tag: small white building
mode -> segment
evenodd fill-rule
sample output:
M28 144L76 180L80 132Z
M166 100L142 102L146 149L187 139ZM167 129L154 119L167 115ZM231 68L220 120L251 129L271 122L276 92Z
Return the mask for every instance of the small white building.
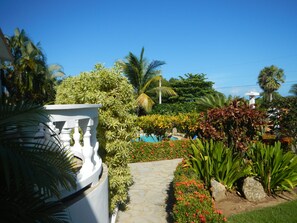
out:
M245 94L245 95L249 96L249 105L251 108L255 108L255 100L256 96L257 96L261 95L257 92L251 91Z

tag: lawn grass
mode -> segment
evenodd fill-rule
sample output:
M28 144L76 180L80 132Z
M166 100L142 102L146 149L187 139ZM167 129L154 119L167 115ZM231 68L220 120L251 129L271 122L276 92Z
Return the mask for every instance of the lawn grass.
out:
M228 222L233 223L286 223L297 222L297 210L296 212L297 204L297 200L296 200L288 202L284 203L283 203L276 206L270 207L265 208L249 212L239 214L231 216L228 218Z

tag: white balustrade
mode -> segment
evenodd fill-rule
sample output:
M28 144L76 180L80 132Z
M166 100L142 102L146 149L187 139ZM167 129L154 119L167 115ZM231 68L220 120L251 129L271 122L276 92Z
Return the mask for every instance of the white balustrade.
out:
M57 135L63 144L65 150L69 150L73 156L75 156L82 160L83 163L81 168L77 174L77 190L89 185L94 185L99 181L99 177L102 171L102 161L98 154L99 144L96 137L96 130L98 123L98 109L102 106L98 104L70 104L68 105L48 105L44 107L49 115L50 123L46 123L51 129L50 133L46 132L42 127L39 127L39 133L37 135L45 134L45 139L50 136ZM81 142L81 137L83 138L82 143ZM74 143L71 143L72 139ZM82 132L82 135L79 133Z

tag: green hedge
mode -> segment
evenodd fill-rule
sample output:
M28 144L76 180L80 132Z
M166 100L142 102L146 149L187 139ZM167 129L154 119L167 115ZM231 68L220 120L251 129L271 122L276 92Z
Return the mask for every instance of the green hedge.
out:
M176 115L180 113L187 113L196 112L200 112L198 105L196 102L186 102L184 103L177 103L169 104L171 103L158 104L154 105L153 109L152 110L149 114L169 115Z

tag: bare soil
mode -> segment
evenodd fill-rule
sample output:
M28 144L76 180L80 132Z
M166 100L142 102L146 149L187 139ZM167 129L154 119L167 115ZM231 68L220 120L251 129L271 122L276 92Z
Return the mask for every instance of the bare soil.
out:
M294 193L285 192L281 193L276 196L267 196L266 198L259 202L251 202L247 200L246 199L235 192L228 192L227 197L225 200L219 202L215 202L215 208L218 209L222 210L224 215L227 217L231 215L243 212L249 211L279 204L285 202L297 199L297 189L296 189L292 192Z

